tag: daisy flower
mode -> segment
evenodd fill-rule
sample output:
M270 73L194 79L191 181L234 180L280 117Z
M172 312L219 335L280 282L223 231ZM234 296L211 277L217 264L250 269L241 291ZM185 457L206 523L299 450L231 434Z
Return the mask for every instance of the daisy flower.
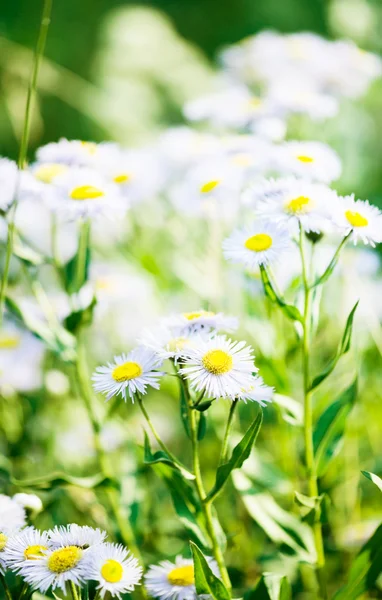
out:
M177 362L184 355L186 347L191 344L192 345L194 337L200 334L191 333L187 336L183 335L177 335L171 327L161 326L153 330L144 330L140 339L139 343L149 348L162 360L173 359Z
M0 531L11 531L19 529L26 524L26 516L24 508L16 501L8 496L0 494Z
M261 406L265 406L267 403L272 401L272 397L274 392L274 388L267 385L263 381L262 377L258 376L254 376L251 385L241 390L237 397L239 400L243 400L244 402L251 401L257 402Z
M195 311L187 312L171 316L163 319L163 325L176 332L178 336L187 337L193 334L203 332L205 333L223 331L231 332L237 329L238 325L238 321L236 317L227 316L220 312L218 313L201 309Z
M18 170L15 162L5 158L0 158L0 187L1 191L0 200L0 211L6 211L14 201L16 192L18 175Z
M260 265L274 262L282 257L284 253L291 246L291 242L288 230L282 228L278 225L269 221L258 221L251 227L234 231L223 243L223 252L226 259L235 263L243 263L248 269L253 270Z
M133 402L135 393L145 394L147 385L159 390L159 380L163 373L156 370L161 366L162 360L151 349L139 346L129 353L114 357L114 363L109 363L105 366L98 367L92 377L93 385L95 391L105 394L107 400L120 393L126 402L127 392Z
M93 142L77 140L69 140L62 138L57 142L52 142L39 148L36 153L37 163L41 166L46 166L53 167L53 169L41 171L43 177L40 177L41 181L50 183L52 182L43 180L50 179L56 165L65 165L73 167L88 167L94 165L99 151L99 145Z
M91 550L87 558L87 577L98 582L97 589L100 593L102 599L108 591L113 596L121 598L121 594L133 591L136 585L139 585L142 575L142 569L139 564L137 559L123 546L110 543L105 543Z
M55 186L45 186L42 190L42 196L46 204L52 211L64 214L69 220L83 218L92 218L101 215L112 217L123 215L127 208L126 202L119 193L118 187L114 184L108 183L100 174L93 170L85 168L72 168L55 179Z
M68 172L69 166L65 164L61 163L50 163L38 162L33 164L30 168L30 172L37 181L43 184L54 184L55 180L62 175Z
M184 360L184 365L180 370L184 377L188 379L192 388L199 392L203 391L207 397L216 399L221 397L234 399L242 390L250 387L253 382L253 374L257 369L254 364L253 350L244 341L238 342L228 339L224 336L216 336L209 340L199 339L197 344L187 348L187 355Z
M31 561L40 560L51 547L48 535L48 532L41 532L32 527L28 527L9 537L6 547L3 553L3 557L7 567L16 572Z
M163 561L158 565L151 565L144 578L145 586L151 596L161 600L197 600L198 596L196 592L194 574L194 567L192 559L186 559L177 555L175 562ZM215 561L211 557L206 557L210 567L215 575L219 576L218 568Z
M245 197L246 201L253 206L255 213L264 219L269 219L286 227L290 228L292 234L296 233L300 222L305 231L323 232L329 229L331 224L329 218L330 208L338 201L336 192L323 184L313 183L302 179L288 178L281 178L258 183L248 190Z
M38 560L27 560L20 568L19 573L32 587L44 594L50 588L54 590L59 587L66 594L66 584L68 581L72 582L76 585L80 585L88 578L85 558L87 550L83 550L76 546L64 546L59 548L46 550Z
M338 203L333 206L332 217L334 224L346 235L351 232L351 239L356 243L360 240L365 244L369 244L374 247L376 243L382 242L382 212L375 206L371 205L368 201L356 200L354 194L344 197L340 197Z
M105 540L107 535L105 531L88 526L80 526L74 523L64 526L56 526L53 530L49 531L49 538L51 545L55 548L63 546L75 546L84 549L103 543Z
M42 380L41 365L45 349L44 344L29 332L18 327L12 321L6 321L3 325L0 335L0 390L2 386L9 386L16 390L25 391L38 388L41 384ZM2 521L2 513L0 507L0 528ZM17 363L17 369L13 368Z
M339 178L341 174L342 168L340 159L336 152L327 145L321 142L304 142L290 141L280 145L275 153L276 169L284 173L324 183L328 183Z

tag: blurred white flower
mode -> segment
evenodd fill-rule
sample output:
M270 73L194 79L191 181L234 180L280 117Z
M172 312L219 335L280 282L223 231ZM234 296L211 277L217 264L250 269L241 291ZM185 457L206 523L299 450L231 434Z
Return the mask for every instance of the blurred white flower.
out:
M13 500L26 510L31 511L35 515L43 510L43 504L41 500L37 495L33 494L22 493L18 493L13 496Z
M42 382L41 366L44 353L44 346L42 342L35 337L28 331L20 329L13 323L6 321L3 325L0 335L0 388L6 385L16 390L23 392L38 388Z
M15 199L18 180L18 170L15 162L8 159L0 157L0 187L1 191L0 198L0 211L6 211Z
M339 178L342 170L341 161L339 157L335 151L327 145L321 142L306 142L290 141L280 145L275 153L275 170L287 175L293 175L319 182L328 183Z

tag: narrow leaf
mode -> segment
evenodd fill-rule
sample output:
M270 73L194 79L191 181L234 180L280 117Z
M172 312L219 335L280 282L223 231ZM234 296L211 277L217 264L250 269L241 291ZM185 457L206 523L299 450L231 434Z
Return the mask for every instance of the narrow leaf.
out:
M55 472L51 474L23 480L12 478L11 483L16 486L22 488L54 489L54 488L65 485L72 485L88 489L92 489L100 487L118 487L118 483L114 480L101 474L96 474L92 476L84 477L76 477L60 472Z
M323 493L319 496L310 497L295 491L295 501L299 508L302 520L311 524L315 523L319 519L321 511L321 505L324 497Z
M260 265L260 269L261 277L265 294L273 303L277 304L287 317L292 320L302 323L303 319L301 314L297 307L287 304L283 297L277 294L271 282L265 267L264 265Z
M165 464L174 469L178 470L182 475L184 477L189 480L194 480L195 476L182 465L171 458L167 453L162 450L158 450L153 454L151 450L149 438L146 432L144 432L144 462L147 464L152 464L161 463Z
M88 306L80 310L72 312L65 320L64 323L67 330L74 334L79 331L80 328L91 325L93 319L94 309L97 303L95 295Z
M180 389L180 413L182 422L186 433L189 438L191 439L191 434L188 415L188 406L182 381L179 381Z
M250 454L253 446L255 442L263 420L262 410L260 410L256 417L240 442L236 445L228 462L218 467L215 484L208 497L215 497L221 490L227 481L233 470L241 467Z
M351 344L353 322L355 314L359 301L357 301L350 313L346 322L345 329L340 343L337 351L336 355L324 371L313 380L312 384L310 389L313 390L315 388L331 374L335 368L340 358L349 351Z
M203 554L196 544L190 542L191 549L193 555L195 584L197 595L203 595L205 594L209 596L214 600L230 600L231 596L221 580L214 574Z
M382 479L374 473L366 471L361 471L364 476L370 480L382 491Z
M286 576L273 573L264 573L260 580L254 589L247 592L244 596L244 600L292 600L292 594L291 587Z

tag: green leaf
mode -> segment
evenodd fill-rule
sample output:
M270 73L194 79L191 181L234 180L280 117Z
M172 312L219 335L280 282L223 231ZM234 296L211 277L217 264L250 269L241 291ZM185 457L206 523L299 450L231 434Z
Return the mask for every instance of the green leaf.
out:
M250 454L253 446L255 442L263 420L262 410L260 409L256 417L248 429L241 441L236 445L228 462L218 467L215 484L208 496L208 498L214 497L220 492L230 476L233 470L241 467Z
M370 480L378 487L381 492L382 490L382 479L374 473L366 471L361 471L361 472L364 476Z
M351 344L353 322L355 314L359 301L357 301L350 313L346 322L345 329L339 346L336 355L323 372L314 379L310 389L312 390L315 388L330 375L335 368L340 358L349 351Z
M319 419L316 425L313 436L314 450L318 476L321 477L326 471L333 456L338 452L345 430L347 418L355 402L357 394L357 379L355 379L351 385L342 393L340 397L331 404L324 412Z
M191 434L188 415L188 405L183 382L179 379L180 393L180 413L182 422L187 435L191 440Z
M177 470L188 480L194 480L195 476L182 465L178 462L172 459L167 453L162 450L158 450L153 454L151 450L149 438L146 432L144 432L144 462L151 465L153 464L162 463L172 468Z
M62 360L69 362L74 362L76 355L76 341L75 337L57 322L54 326L49 325L44 321L38 318L32 313L19 307L13 299L6 297L6 307L13 317L19 321L34 335L43 341L47 345L49 349L58 354Z
M198 426L197 437L199 441L203 439L205 435L207 427L207 421L206 417L202 412L200 415L199 422Z
M72 485L83 488L90 489L101 487L118 487L118 482L115 480L105 476L101 473L86 477L76 477L68 475L62 472L55 472L51 474L33 478L22 480L12 478L11 483L16 486L22 488L52 489L64 485Z
M291 397L275 393L274 396L274 403L279 406L282 414L283 419L288 423L295 426L303 426L303 409L302 404Z
M14 245L13 250L13 254L29 266L39 266L45 263L45 259L42 254L31 248L21 241L21 240L17 235Z
M324 493L319 496L310 497L295 491L295 501L299 508L302 520L307 522L311 524L311 525L319 520L321 511L321 505L324 497Z
M363 547L355 559L352 565L347 578L347 582L335 595L333 600L355 600L369 590L373 588L378 578L382 572L382 525L380 525L369 540Z
M292 590L286 576L273 573L264 573L257 585L253 590L251 590L244 594L244 600L292 600Z
M89 273L89 268L91 256L90 237L90 227L89 223L83 223L81 227L79 241L79 247L77 253L64 265L62 269L64 277L66 291L70 294L75 294L81 289L88 279ZM80 270L82 271L78 278L79 263L82 259L81 255L82 251L83 246L84 254L84 268Z
M91 325L93 319L94 309L97 303L95 295L87 307L77 311L73 312L65 319L64 323L67 330L74 334L79 331L80 328Z
M233 481L236 488L240 494L243 502L249 514L257 523L274 543L281 546L287 546L292 549L299 559L311 563L316 562L316 554L313 536L311 527L307 524L302 522L297 516L285 510L278 504L270 493L262 490L257 486L252 484L251 480L241 471L236 471L233 475Z
M190 542L191 549L193 555L195 584L196 590L198 595L208 595L214 600L231 600L230 594L223 583L213 572L203 554L196 544Z
M273 303L277 304L287 317L292 320L302 323L303 319L301 314L297 307L290 305L285 302L284 298L277 294L271 282L266 269L264 265L260 265L260 269L261 277L265 294Z
M211 400L207 400L202 402L201 402L198 404L193 406L194 409L202 413L203 412L205 412L212 405L212 401Z

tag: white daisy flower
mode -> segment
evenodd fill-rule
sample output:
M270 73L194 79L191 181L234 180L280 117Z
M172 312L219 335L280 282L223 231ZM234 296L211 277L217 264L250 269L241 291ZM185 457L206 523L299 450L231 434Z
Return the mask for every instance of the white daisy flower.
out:
M144 578L145 586L151 597L162 600L197 600L198 596L196 592L194 574L194 567L192 559L186 559L178 555L173 563L167 560L162 562L158 565L154 565L150 566ZM211 557L206 557L210 567L216 576L220 575L215 561Z
M0 390L2 386L9 386L15 390L26 391L38 388L42 382L41 366L44 353L44 344L28 331L19 328L12 321L6 321L3 325L0 335ZM0 528L2 520L0 510ZM17 369L14 368L17 363Z
M72 523L66 526L57 526L52 530L49 531L49 538L51 545L55 548L65 546L75 546L84 549L98 545L104 542L107 536L106 532L98 528L94 528L89 526L82 526Z
M272 401L274 390L275 389L265 384L261 376L254 376L251 385L241 390L237 397L239 400L243 400L244 402L251 401L257 402L261 406L266 406L267 403Z
M332 208L332 218L335 225L346 235L351 232L351 239L356 243L360 240L365 244L369 244L374 247L376 243L382 242L382 212L375 206L371 205L368 201L356 200L354 194L344 197L340 197L338 202Z
M22 493L18 493L13 496L13 500L25 509L31 511L36 515L43 510L43 505L41 499L37 495L33 494Z
M339 102L333 95L316 90L312 84L302 72L298 71L292 75L288 70L285 74L273 82L268 90L268 95L270 100L277 108L277 114L281 114L287 116L290 114L306 114L312 119L318 121L334 117L338 113L339 107Z
M92 142L77 140L69 140L62 138L57 142L53 142L39 148L36 153L37 160L38 164L48 166L54 166L59 164L66 165L73 167L89 167L95 164L98 154L100 145ZM46 183L51 183L51 181L46 181L53 173L47 169L44 174L42 170L43 178L39 178Z
M51 547L48 535L48 532L42 532L37 530L33 527L28 527L9 537L3 554L3 558L8 568L14 571L18 570L27 564L31 561L40 560Z
M0 158L0 187L1 191L0 198L0 211L6 211L15 199L18 176L18 171L16 163L6 158Z
M220 312L218 313L201 309L195 311L187 312L167 317L162 320L163 325L171 330L176 336L187 337L193 334L204 332L204 333L224 331L231 332L238 328L238 319L235 317L227 316Z
M171 327L160 326L153 330L144 330L140 339L139 338L139 343L151 349L161 360L174 359L176 363L184 355L185 349L189 345L193 343L193 339L200 334L192 333L186 336L184 335L177 335Z
M223 243L223 252L226 259L235 263L243 263L248 269L253 270L260 265L274 262L280 259L291 246L289 231L270 221L264 221L260 220L255 222L253 226L243 229L234 231Z
M120 393L125 401L128 394L133 402L135 393L145 394L147 385L159 390L159 380L163 373L156 370L161 366L163 361L150 349L140 345L129 353L114 357L114 363L109 363L105 366L98 367L92 377L93 385L96 392L106 394L106 401Z
M26 524L26 516L24 508L17 503L14 499L0 493L0 531L5 532L11 532L19 529Z
M59 587L66 594L66 583L70 581L77 585L81 585L88 578L85 558L87 550L83 550L76 546L66 546L55 549L47 549L38 560L27 560L21 567L19 573L24 579L28 583L35 589L44 594L49 589L54 590Z
M199 339L197 344L187 348L187 355L184 359L184 366L180 369L182 374L189 380L190 386L198 392L204 391L206 396L214 399L223 398L234 398L240 394L242 390L250 387L253 382L253 373L258 370L254 364L253 349L243 341L238 342L228 339L224 336L216 336L209 340Z
M66 173L67 173L70 167L65 164L57 162L56 163L36 162L30 166L29 172L33 175L34 179L43 184L54 184L57 178Z
M337 153L327 145L321 142L305 142L289 141L279 146L275 153L276 170L286 174L291 174L300 177L324 183L328 183L339 178L341 174L342 168L341 161Z
M121 598L121 594L133 591L136 585L139 585L142 575L142 568L139 564L138 560L123 546L110 543L105 543L93 549L87 556L87 577L98 582L97 589L100 593L102 599L108 591L113 596Z
M325 185L301 179L289 178L281 178L261 182L247 190L245 197L246 202L253 206L255 213L264 219L269 219L284 226L289 227L292 234L296 233L300 222L305 231L321 232L330 229L331 225L329 218L330 210L338 200L336 192Z
M62 214L70 220L82 218L91 218L99 216L115 217L124 215L127 209L127 204L120 194L117 185L109 183L96 171L85 168L72 168L55 179L54 186L44 186L41 193L46 204L51 210Z

